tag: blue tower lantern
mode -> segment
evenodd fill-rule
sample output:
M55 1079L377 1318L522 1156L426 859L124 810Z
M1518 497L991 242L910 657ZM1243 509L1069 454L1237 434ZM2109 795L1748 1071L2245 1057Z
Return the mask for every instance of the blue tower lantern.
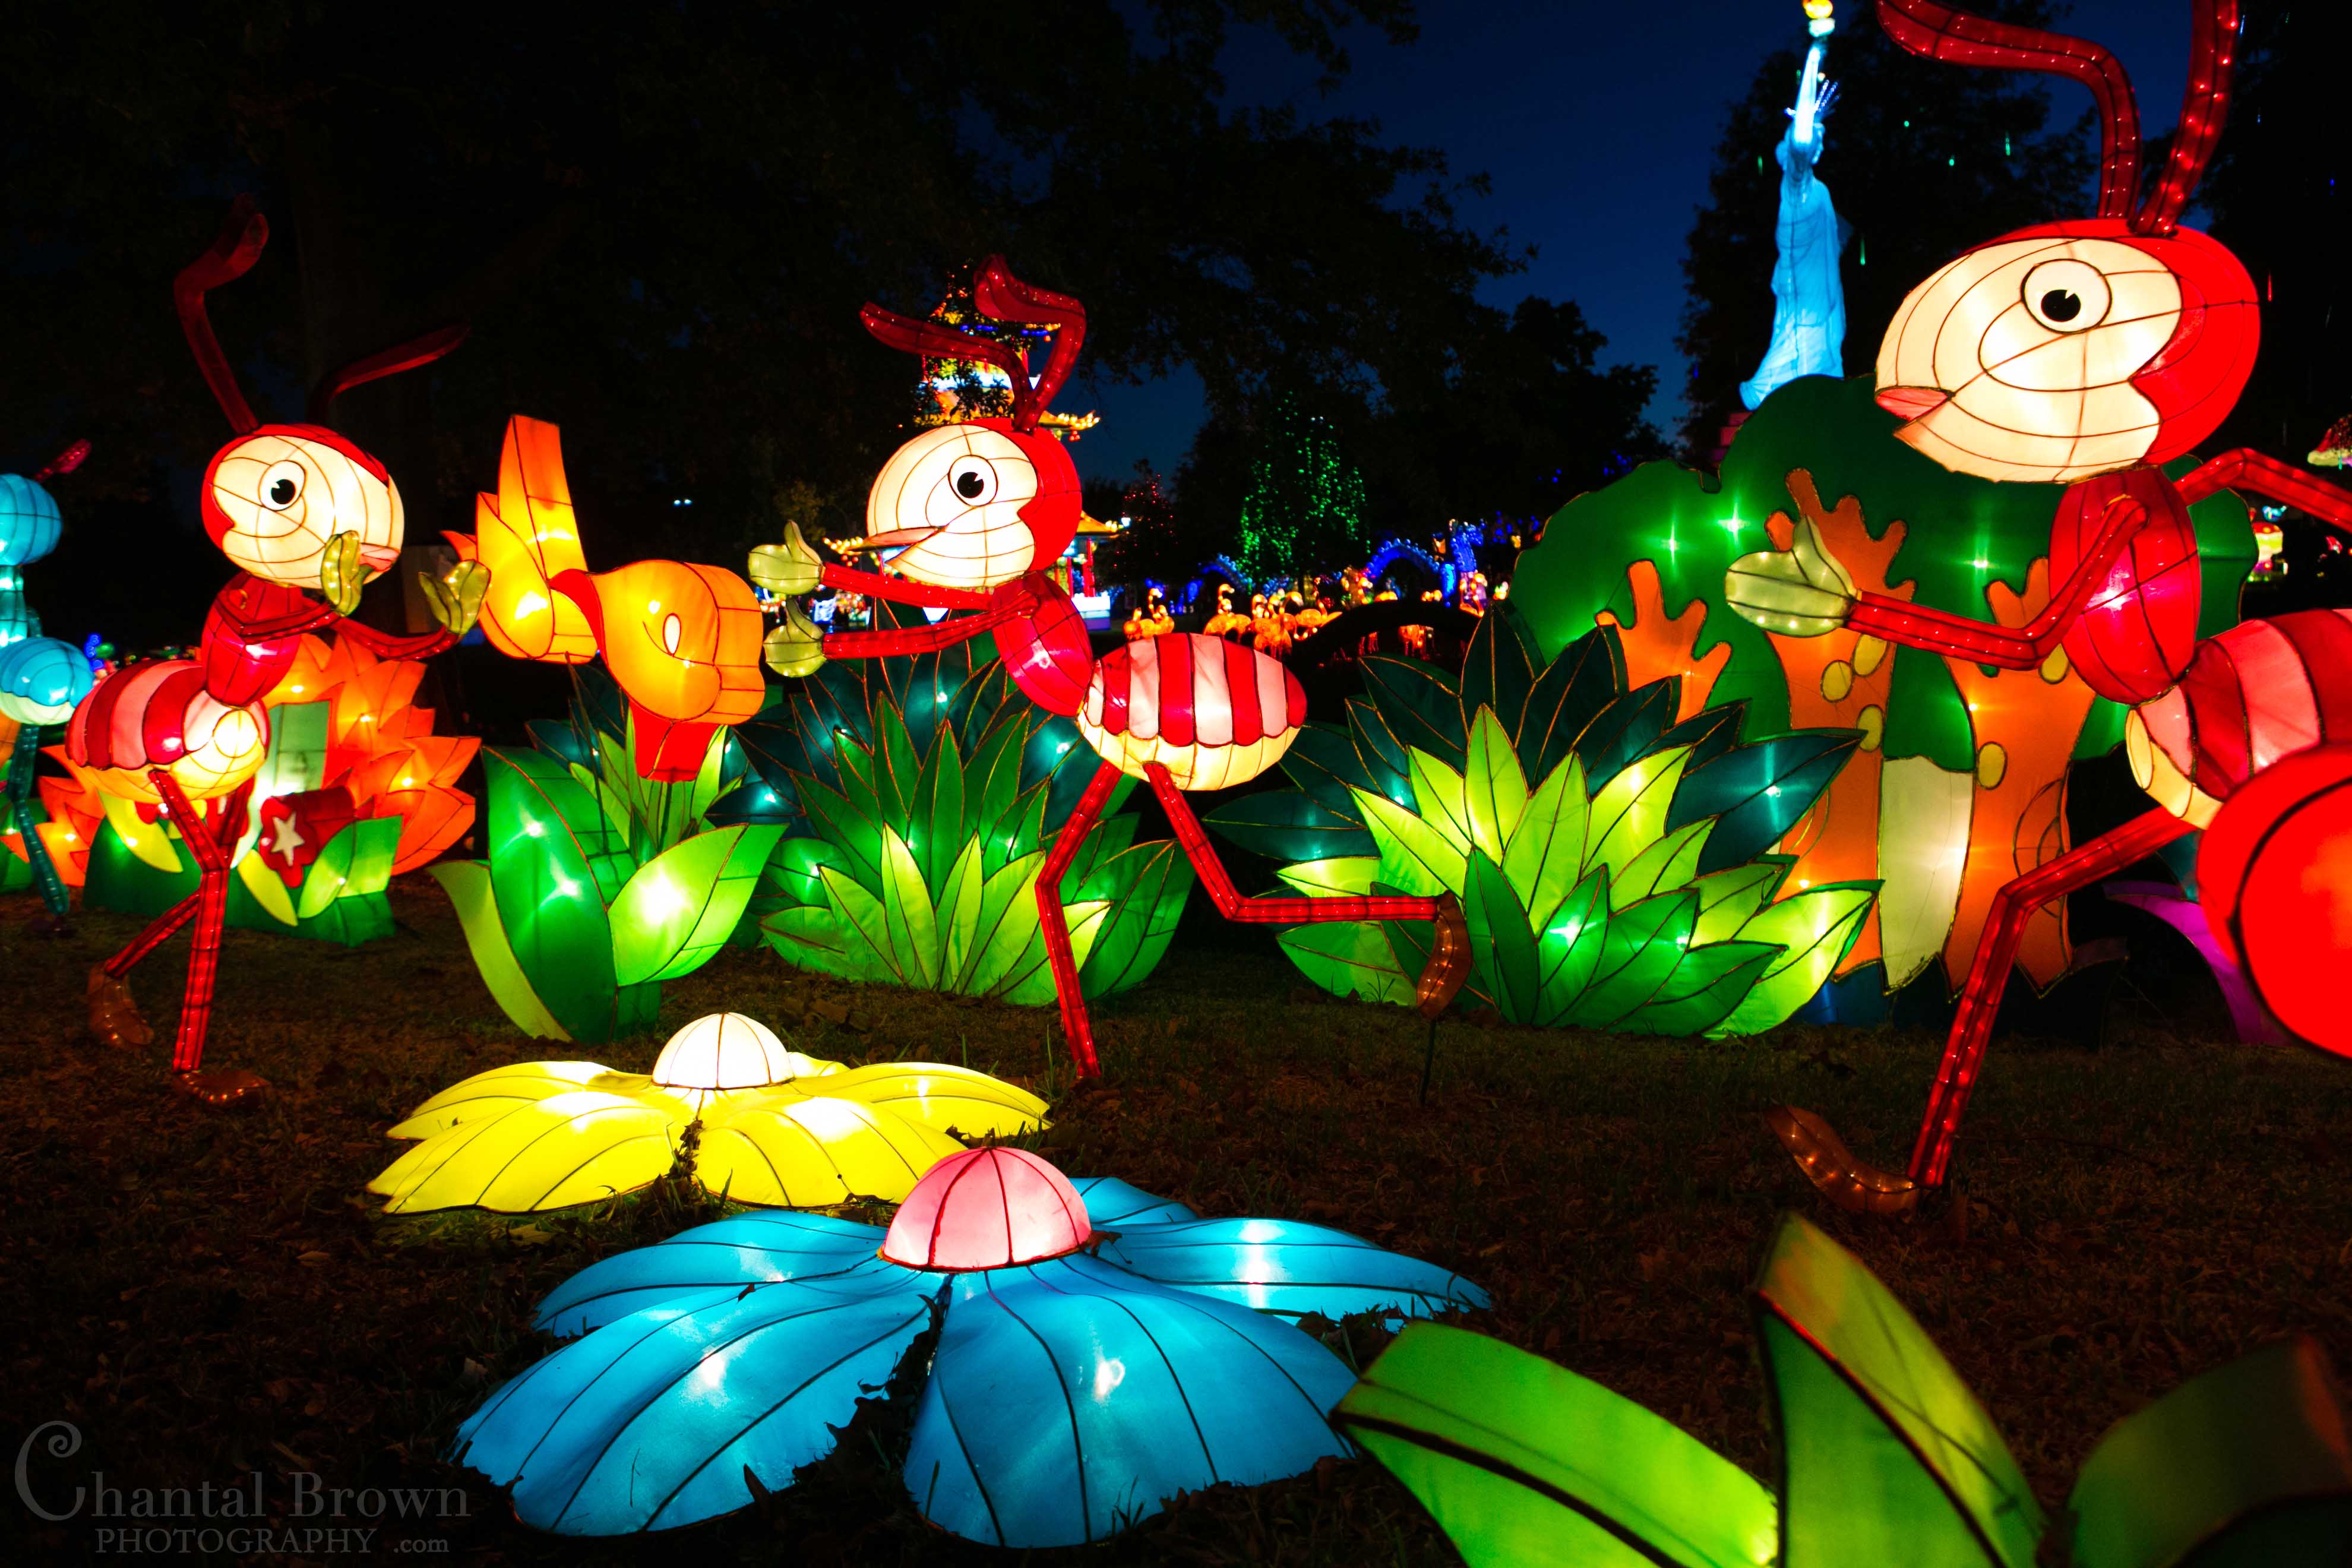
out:
M41 481L75 470L89 454L89 442L78 440L55 460L30 477L0 473L0 648L40 634L40 623L25 600L20 567L47 556L58 545L62 532L61 512Z
M54 638L32 636L0 650L0 713L29 727L64 722L92 688L95 679L90 660L79 647Z
M0 474L0 564L19 565L44 558L53 551L62 535L62 518L56 501L39 482L16 474Z

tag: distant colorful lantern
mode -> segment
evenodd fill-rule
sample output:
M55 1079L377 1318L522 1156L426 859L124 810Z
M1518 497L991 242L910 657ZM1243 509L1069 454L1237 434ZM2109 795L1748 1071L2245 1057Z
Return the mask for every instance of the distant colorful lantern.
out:
M833 1449L865 1393L887 1382L919 1336L936 1328L903 1465L908 1495L926 1518L948 1531L996 1546L1047 1548L1105 1539L1157 1512L1172 1495L1223 1482L1249 1485L1298 1473L1346 1449L1326 1419L1353 1378L1343 1362L1286 1319L1376 1312L1401 1319L1486 1305L1486 1291L1454 1274L1331 1229L1276 1219L1212 1220L1107 1177L1069 1181L1034 1154L991 1148L943 1159L908 1196L890 1231L819 1215L744 1215L606 1259L574 1277L541 1305L541 1328L583 1336L502 1387L460 1427L457 1458L506 1486L524 1523L565 1535L609 1535L673 1529L743 1508Z

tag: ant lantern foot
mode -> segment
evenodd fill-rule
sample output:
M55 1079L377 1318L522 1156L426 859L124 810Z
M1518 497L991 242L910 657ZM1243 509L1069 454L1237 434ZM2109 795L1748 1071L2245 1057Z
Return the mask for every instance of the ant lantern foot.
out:
M206 1106L222 1108L251 1101L268 1089L268 1080L242 1068L185 1071L173 1075L176 1085L184 1092Z
M87 984L89 1032L101 1043L120 1049L150 1046L155 1038L124 981L109 973L104 965L92 967Z

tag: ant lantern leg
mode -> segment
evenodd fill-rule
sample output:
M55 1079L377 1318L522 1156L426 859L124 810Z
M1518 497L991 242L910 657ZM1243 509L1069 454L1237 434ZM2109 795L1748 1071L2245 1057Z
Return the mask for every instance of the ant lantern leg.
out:
M1071 1056L1079 1079L1099 1077L1099 1064L1060 896L1061 882L1087 836L1095 827L1121 772L1114 763L1102 763L1067 820L1060 829L1037 877L1036 892L1040 919Z
M2189 824L2159 808L2135 818L2003 886L1994 899L1969 974L1910 1163L1909 1177L1922 1187L1940 1186L1945 1180L1958 1127L1980 1067L2005 986L2029 921L2045 903L2109 877L2191 830Z
M211 802L213 819L206 823L166 769L155 769L150 774L171 812L182 825L183 839L198 863L199 879L194 935L183 1009L174 1042L172 1068L187 1088L200 1099L217 1104L239 1099L263 1087L263 1080L247 1072L204 1073L200 1069L213 1002L226 910L230 858L242 829L250 784L241 785L226 798Z
M1295 924L1348 921L1429 921L1438 927L1428 964L1417 986L1419 1009L1433 1019L1450 1005L1468 975L1466 928L1458 900L1451 893L1435 897L1385 896L1345 897L1241 896L1177 783L1163 763L1147 763L1148 777L1177 837L1222 916L1237 923Z

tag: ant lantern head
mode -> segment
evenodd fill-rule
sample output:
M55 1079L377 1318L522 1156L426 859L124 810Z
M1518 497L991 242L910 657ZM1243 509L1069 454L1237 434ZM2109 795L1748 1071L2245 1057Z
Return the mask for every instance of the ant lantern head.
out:
M333 371L312 391L309 424L263 424L253 414L211 329L204 299L208 290L240 277L257 262L268 240L268 226L248 197L239 196L217 243L175 279L174 302L197 364L237 435L215 455L205 477L202 514L208 535L236 566L256 577L297 587L318 587L329 543L341 534L354 534L370 580L396 564L404 536L403 501L386 469L373 456L324 425L327 413L343 390L436 360L463 341L464 327L446 328Z
M2100 46L1972 16L1928 0L1879 0L1886 34L1909 51L1946 62L2057 73L2083 82L2098 100L2105 146L2097 216L2022 229L1969 250L1915 288L1896 313L1879 349L1877 401L1906 420L1895 435L1948 468L1990 479L2064 482L2179 457L2215 430L2232 407L2252 367L2259 332L2255 288L2242 265L2221 244L2177 221L2213 150L2226 114L2238 22L2238 0L2200 0L2185 104L2169 161L2145 198L2138 196L2141 146L2133 90L2117 60Z
M1076 470L1060 439L1039 428L1041 417L1074 366L1085 331L1085 310L1076 299L1023 284L996 256L976 273L971 294L979 313L992 320L1047 325L1056 329L1047 365L1033 384L1021 352L1008 344L931 321L917 321L868 303L860 313L867 331L886 344L918 355L978 361L1006 372L1015 402L1012 416L960 422L925 431L902 446L884 466L869 495L866 549L897 551L887 564L892 571L919 583L971 589L990 588L1045 567L1059 557L1076 533L1081 496Z

